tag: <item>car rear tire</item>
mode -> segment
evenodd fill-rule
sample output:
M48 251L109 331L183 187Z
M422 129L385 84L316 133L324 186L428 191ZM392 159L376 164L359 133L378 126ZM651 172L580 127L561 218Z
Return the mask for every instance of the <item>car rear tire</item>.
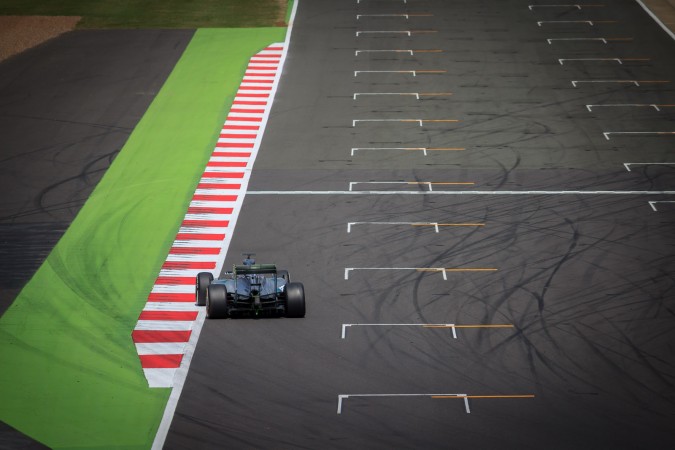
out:
M199 272L196 278L196 306L205 306L207 290L214 278L210 272Z
M287 284L285 289L286 293L286 317L293 318L301 318L305 316L306 309L305 304L304 284L295 282Z
M228 313L228 303L227 290L224 284L212 284L207 288L206 305L206 310L207 318L212 319L218 319L227 317Z

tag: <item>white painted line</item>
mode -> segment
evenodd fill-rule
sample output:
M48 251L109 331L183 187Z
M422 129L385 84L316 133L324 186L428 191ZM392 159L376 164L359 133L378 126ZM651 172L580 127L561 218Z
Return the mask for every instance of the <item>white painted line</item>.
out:
M558 61L560 65L564 65L565 60L566 61L614 61L620 63L618 64L622 64L621 59L619 58L559 58Z
M417 76L415 70L356 70L358 71L354 71L354 77L356 77L361 73L400 73L411 74L415 77Z
M544 24L560 24L579 23L584 23L589 25L590 26L594 26L594 22L590 20L569 20L567 21L562 20L558 21L538 21L537 23L540 28Z
M407 0L403 0L401 1L405 4L407 4ZM361 2L361 0L357 0L357 4L360 4Z
M531 10L531 11L535 8L549 7L556 8L572 8L576 7L578 10L582 9L580 5L576 4L563 4L559 5L528 5L529 10Z
M649 204L653 210L653 211L658 212L656 205L658 203L675 203L675 201L648 201Z
M589 112L592 112L592 108L599 107L651 107L660 112L662 107L671 107L675 106L675 105L668 105L646 104L589 104L585 106Z
M352 127L355 127L357 123L362 122L392 122L409 123L411 122L418 123L421 128L424 122L429 122L438 123L442 122L447 123L456 123L460 120L452 119L356 119L352 121Z
M604 43L605 44L607 44L607 40L604 38L548 38L546 39L548 43L548 44L552 44L553 41L600 41Z
M356 127L356 124L362 122L417 122L421 128L423 125L423 120L421 119L357 119L352 121L352 127Z
M463 151L467 149L463 148L449 148L441 147L437 148L427 147L387 147L371 147L365 148L363 147L351 148L351 156L355 156L357 151L375 151L390 150L413 151L422 151L424 156L428 156L428 152L433 151Z
M663 163L656 162L648 163L642 162L638 162L640 163L634 162L636 163L625 163L623 164L625 168L626 168L628 172L631 172L630 166L633 165L670 165L675 166L675 162L661 162Z
M414 55L414 51L410 49L406 49L408 50L356 50L355 52L355 56L357 56L361 53L379 53L383 52L388 53L407 53L411 55L412 56Z
M409 18L409 14L357 14L356 17L357 20L360 20L361 17L404 17L407 21Z
M446 73L446 70L358 70L354 71L354 77L356 77L362 73L396 73L409 75L410 73L414 78L419 74L435 74Z
M356 225L384 225L389 226L404 225L408 225L414 227L429 227L433 226L436 233L440 233L440 227L481 227L485 225L484 223L451 223L429 222L349 222L347 228L347 232L351 234L351 229Z
M596 190L592 191L572 190L543 190L509 191L469 190L461 191L457 190L443 191L311 191L307 190L305 191L248 191L246 195L355 195L480 195L493 195L497 196L504 195L675 195L675 191L616 191Z
M610 135L618 134L623 135L675 135L675 131L671 131L649 132L624 132L614 131L611 131L607 132L603 132L603 134L607 140L610 140Z
M599 37L597 38L548 38L546 39L549 44L551 44L555 41L599 41L605 43L603 44L608 44L608 41L630 41L634 38L613 38Z
M363 397L361 398L370 397L456 397L464 399L465 410L467 414L470 413L468 398L468 394L460 394L450 393L448 394L342 394L338 395L338 399L337 414L342 414L342 409L343 401L349 398L354 397Z
M421 147L400 148L388 147L379 147L375 148L369 147L371 148L351 148L351 156L355 156L356 151L366 151L389 150L394 150L415 151L423 151L424 156L427 156L427 148Z
M528 7L531 11L535 8L576 8L580 10L584 7L588 8L599 7L603 7L606 5L598 4L550 4L548 5L529 5Z
M414 96L418 101L420 98L420 94L418 93L354 93L353 96L353 100L357 100L357 96L377 96L384 95L405 96ZM402 121L400 120L392 120L395 121ZM408 121L410 120L405 120Z
M349 182L349 190L352 191L355 185L364 184L394 184L417 185L425 185L428 187L429 191L433 191L433 185L474 185L474 182L438 182L424 181L420 182L398 181L371 181L363 182L359 181L357 182Z
M203 325L205 317L205 309L199 311L199 316L191 333L189 341L185 347L184 355L180 367L169 373L170 378L164 380L160 380L160 386L166 386L167 382L173 385L162 419L159 426L152 446L152 450L162 450L181 394L186 380L190 365ZM147 375L148 371L153 369L143 369ZM147 377L153 379L156 377ZM157 369L158 371L163 369Z
M429 272L442 273L443 279L447 281L447 272L494 272L499 269L493 268L454 268L432 267L361 267L359 268L345 268L344 275L345 280L349 280L349 273L358 270L376 271L395 270L413 270L419 272Z
M413 324L394 323L387 324L379 323L375 324L371 323L351 323L349 324L342 324L341 338L346 340L346 330L348 327L357 326L380 327L395 327L399 326L412 327L427 327L448 328L452 328L453 338L457 339L455 324L421 324L417 323Z
M439 233L439 222L349 222L347 228L347 232L350 233L353 226L358 225L398 225L421 226L434 226L435 232Z
M410 37L411 35L411 31L407 30L391 31L379 30L375 31L369 30L362 30L360 31L356 31L356 37L360 37L360 35L365 34L405 34Z
M349 191L353 191L353 187L356 185L361 184L407 184L407 182L403 181L379 181L375 182L349 182Z
M637 2L659 25L674 41L675 39L675 33L666 26L641 0L636 0Z
M638 87L642 85L640 83L646 84L661 83L670 83L666 80L575 80L571 82L574 87L577 87L577 84L582 83L624 83L633 84Z

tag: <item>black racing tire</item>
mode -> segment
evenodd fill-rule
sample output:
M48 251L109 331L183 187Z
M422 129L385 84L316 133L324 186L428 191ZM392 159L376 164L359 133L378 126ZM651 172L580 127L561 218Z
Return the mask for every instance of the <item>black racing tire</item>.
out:
M305 316L306 310L305 301L304 284L296 282L287 284L285 288L286 296L286 317L293 318L301 318Z
M227 317L228 313L228 296L226 287L222 284L212 284L207 288L206 305L206 314L208 319L218 319Z
M288 271L286 270L278 270L277 273L277 277L284 278L288 284L291 282L291 279Z
M208 286L210 285L214 278L211 272L199 272L196 277L196 290L195 294L196 298L196 306L205 306L206 302L206 298Z

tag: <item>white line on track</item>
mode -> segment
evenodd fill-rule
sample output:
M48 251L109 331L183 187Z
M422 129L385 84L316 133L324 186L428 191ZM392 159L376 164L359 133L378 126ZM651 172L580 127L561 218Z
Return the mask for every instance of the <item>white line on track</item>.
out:
M447 273L466 272L495 272L499 269L493 268L455 268L433 267L353 267L353 268L344 268L344 279L349 281L349 274L353 271L361 270L368 271L379 271L402 270L411 270L419 272L425 272L442 273L443 279L447 281Z
M356 127L357 123L378 123L387 122L410 123L418 123L421 128L424 122L431 122L436 123L440 122L449 123L456 123L460 121L456 119L356 119L352 121L352 127Z
M446 328L451 328L453 337L455 339L457 339L457 335L456 331L455 324L420 324L418 323L414 324L392 323L388 324L380 323L352 323L348 324L342 324L341 339L346 339L346 329L349 327L355 327L359 326L370 327L413 327Z
M362 30L360 31L356 31L356 37L359 37L364 34L404 34L408 36L409 38L411 35L411 31L407 30Z
M417 122L421 128L423 125L423 119L357 119L352 121L352 127L356 127L357 124L363 122L363 123L370 122L376 123L377 122L398 122L402 123Z
M361 17L404 17L407 21L409 18L409 14L357 14L356 17L357 20L360 20Z
M656 204L663 203L675 203L675 201L648 201L649 204L653 210L653 211L657 212L658 211L656 205Z
M649 14L652 19L656 21L659 25L671 38L675 40L675 33L658 18L641 0L636 0L639 5Z
M386 151L390 150L413 151L422 151L424 156L428 156L428 152L435 151L463 151L467 149L458 147L452 148L448 148L416 147L357 147L351 149L351 156L355 156L357 151Z
M351 233L352 228L357 225L384 225L388 226L407 225L414 227L431 227L433 226L436 233L440 233L440 227L478 227L485 225L482 223L451 223L429 222L349 222L347 225L347 232Z
M405 74L407 75L412 74L413 77L415 77L419 74L437 74L446 73L446 70L354 70L354 77L356 77L362 73L392 73Z
M581 20L559 20L555 21L552 20L548 21L538 21L537 23L540 28L544 24L573 24L580 23L587 24L590 26L595 26L596 23L614 23L614 21L603 21Z
M433 185L474 185L474 182L441 182L423 181L419 182L399 181L369 181L363 182L359 181L357 182L349 182L349 190L352 191L355 185L364 184L370 184L374 185L383 184L398 184L423 186L427 186L428 190L433 192Z
M414 96L418 101L420 98L420 94L418 93L354 93L353 96L353 100L356 100L358 96L380 96L384 95L403 96ZM399 120L393 120L396 121L401 121ZM382 120L377 120L380 121Z
M548 44L552 44L555 41L598 41L604 44L608 44L609 41L631 41L633 38L616 38L599 37L595 38L546 38Z
M470 413L469 399L531 399L535 398L535 394L527 394L505 395L501 394L495 395L472 395L460 393L451 393L449 394L342 394L338 395L338 401L337 414L341 414L343 400L353 397L428 397L434 399L460 399L464 401L466 414Z
M665 131L651 132L653 131L645 132L638 132L616 131L610 131L608 132L603 132L604 137L608 140L610 140L610 135L667 135L675 135L675 131Z
M662 107L675 107L675 105L670 105L648 104L589 104L585 106L589 112L592 112L592 108L599 107L650 107L655 109L655 110L660 112Z
M647 84L653 84L657 83L664 84L670 82L666 80L574 80L570 82L576 88L578 84L583 83L606 83L633 84L638 87L642 85L639 83Z
M366 151L389 150L394 150L415 151L423 151L424 156L427 156L427 148L419 147L402 148L400 147L370 147L366 148L360 147L362 148L351 148L351 156L355 156L356 151Z
M337 414L342 414L342 409L343 401L349 398L356 397L455 397L464 399L465 410L467 414L471 412L470 409L467 394L457 393L449 393L445 394L342 394L338 395L338 399Z
M617 57L613 58L559 58L558 61L560 65L564 65L564 62L569 61L583 61L585 62L590 61L611 61L616 62L621 65L623 65L623 61L649 61L649 58L620 58Z
M347 232L351 233L352 228L356 225L389 225L393 226L398 225L423 226L433 226L436 233L440 232L438 222L349 222L347 225Z
M361 53L379 53L383 52L388 53L407 53L412 56L413 54L414 56L414 51L410 49L400 50L383 50L380 49L376 50L355 50L355 56L357 56Z
M357 70L355 71L354 72L354 77L356 77L361 73L400 73L411 74L416 77L416 71L414 70Z
M187 343L186 348L181 365L176 371L172 378L173 387L166 406L164 413L153 442L152 450L160 450L163 448L177 405L179 399L188 373L190 364L203 326L196 326L192 331L189 342ZM202 325L205 317L205 312L203 309L198 312Z
M534 8L575 8L579 10L585 7L587 8L596 7L603 7L606 5L596 4L591 5L589 4L586 5L582 4L549 4L547 5L528 5L529 10L533 11Z
M664 165L675 166L675 162L653 162L649 163L643 162L635 162L633 163L625 163L623 164L625 168L626 168L628 172L631 172L630 166L633 165Z

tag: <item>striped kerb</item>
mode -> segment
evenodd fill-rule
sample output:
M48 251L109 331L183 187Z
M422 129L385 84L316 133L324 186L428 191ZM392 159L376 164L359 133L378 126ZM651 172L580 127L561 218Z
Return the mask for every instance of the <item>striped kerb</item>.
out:
M202 271L210 272L217 276L223 261L243 199L253 163L272 101L271 95L283 52L283 44L273 44L251 58L211 156L202 175L180 228L141 313L132 335L144 373L150 387L172 387L175 373L185 363L184 356L195 325L203 320L203 308L195 306L195 276Z

